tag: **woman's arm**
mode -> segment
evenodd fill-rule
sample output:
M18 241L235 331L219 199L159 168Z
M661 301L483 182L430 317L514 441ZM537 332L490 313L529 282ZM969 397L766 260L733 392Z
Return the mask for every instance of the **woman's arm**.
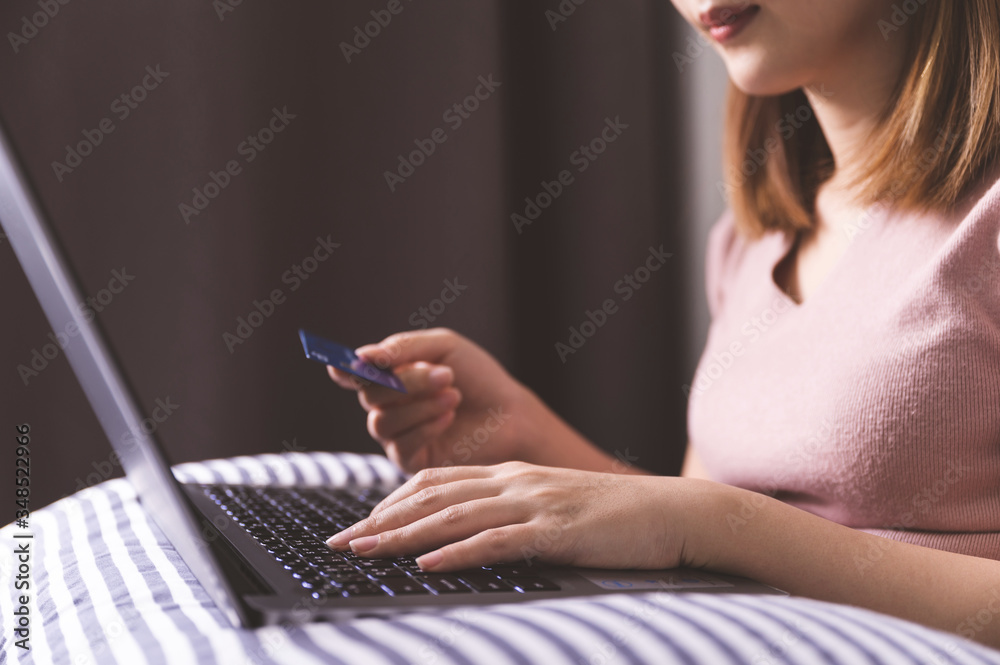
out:
M406 394L361 380L332 366L328 368L331 379L344 388L357 392L361 405L368 413L368 430L385 449L387 456L404 470L415 472L423 468L461 464L483 465L518 459L538 465L627 474L645 473L623 454L620 458L606 453L583 437L540 400L532 391L512 377L487 351L452 330L440 328L394 334L377 344L358 348L358 354L380 367L393 369L406 386Z
M525 401L529 403L522 409L529 415L521 424L520 439L530 442L520 460L544 466L621 474L647 475L650 473L639 466L641 459L631 459L626 451L619 451L619 455L610 455L587 439L553 411L530 390L525 389Z
M706 493L713 498L702 531L690 535L697 542L691 550L705 553L691 564L751 578L797 595L860 606L961 635L1000 649L1000 562L903 543L851 529L760 494L713 483Z
M956 554L886 539L836 524L763 495L718 485L712 492L719 502L710 511L713 515L703 536L714 541L695 549L716 554L695 565L754 579L797 595L862 606L953 632L1000 648L1000 562ZM684 478L705 479L709 478L695 452L689 446L682 473Z
M680 477L709 480L710 478L699 457L689 443L686 452Z
M601 473L509 462L495 466L437 468L421 471L377 506L371 516L330 539L329 546L375 557L426 553L417 560L422 569L443 572L503 561L515 561L536 557L555 564L610 568L667 568L687 566L748 577L801 596L861 606L955 633L1000 648L1000 562L914 546L857 531L756 493L705 480Z

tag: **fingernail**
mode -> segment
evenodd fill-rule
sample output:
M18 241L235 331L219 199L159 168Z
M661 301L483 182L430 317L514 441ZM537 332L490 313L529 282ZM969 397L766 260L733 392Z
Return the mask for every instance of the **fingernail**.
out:
M434 388L441 388L450 384L452 380L453 374L452 370L448 367L435 367L429 374L430 382Z
M373 535L359 538L350 541L350 547L354 553L361 553L372 550L378 543L381 535Z
M355 349L355 354L369 359L373 355L379 351L379 347L376 345L365 345Z
M443 553L439 550L429 553L417 558L416 562L422 571L428 571L441 563L443 559Z
M327 545L332 548L341 548L349 542L353 531L353 527L350 527L330 537L326 542Z

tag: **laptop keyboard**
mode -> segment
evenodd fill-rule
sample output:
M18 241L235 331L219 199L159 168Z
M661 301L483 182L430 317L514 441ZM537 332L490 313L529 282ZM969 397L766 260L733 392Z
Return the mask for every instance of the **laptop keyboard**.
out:
M263 547L308 592L316 598L335 596L343 597L472 594L476 593L557 591L561 587L532 570L516 565L498 565L451 573L423 573L412 557L376 559L360 557L350 552L334 552L324 542L333 534L368 516L369 512L386 495L375 489L355 491L321 488L292 488L233 485L202 485L203 492L211 499Z

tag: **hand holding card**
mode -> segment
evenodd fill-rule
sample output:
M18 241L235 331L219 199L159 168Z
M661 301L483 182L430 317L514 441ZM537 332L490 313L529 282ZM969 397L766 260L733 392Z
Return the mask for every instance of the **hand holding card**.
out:
M395 374L388 370L384 370L359 358L352 349L304 330L299 329L299 336L307 358L336 368L377 384L384 386L405 394L407 392L403 383Z
M372 437L382 445L389 459L411 474L423 468L458 465L488 465L515 460L550 466L584 465L589 468L607 467L608 458L567 426L530 391L508 374L487 351L454 331L439 328L401 332L358 349L362 358L391 368L406 380L407 394L381 388L386 384L358 386L334 364L329 365L330 378L344 389L358 391L359 401L367 413L367 428ZM348 361L357 355L350 351L350 356L339 356ZM331 355L319 350L325 359ZM311 355L319 362L327 361Z

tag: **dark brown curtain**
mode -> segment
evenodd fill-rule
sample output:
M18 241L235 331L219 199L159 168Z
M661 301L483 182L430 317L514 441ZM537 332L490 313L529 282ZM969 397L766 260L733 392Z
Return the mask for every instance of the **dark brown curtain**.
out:
M321 367L302 359L295 332L302 325L352 345L423 324L450 326L484 345L579 429L608 450L661 473L677 472L684 445L685 323L681 314L687 261L677 220L685 205L679 89L671 59L677 19L664 1L630 0L615 3L501 2L359 2L97 1L60 3L15 0L0 7L0 112L78 273L145 409L167 416L157 430L173 462L290 449L376 451L356 401L330 384ZM0 346L3 428L30 422L33 436L33 504L37 507L97 479L117 475L105 437L61 353L8 244L0 240L0 272L5 300ZM447 288L459 294L446 308L435 302Z

